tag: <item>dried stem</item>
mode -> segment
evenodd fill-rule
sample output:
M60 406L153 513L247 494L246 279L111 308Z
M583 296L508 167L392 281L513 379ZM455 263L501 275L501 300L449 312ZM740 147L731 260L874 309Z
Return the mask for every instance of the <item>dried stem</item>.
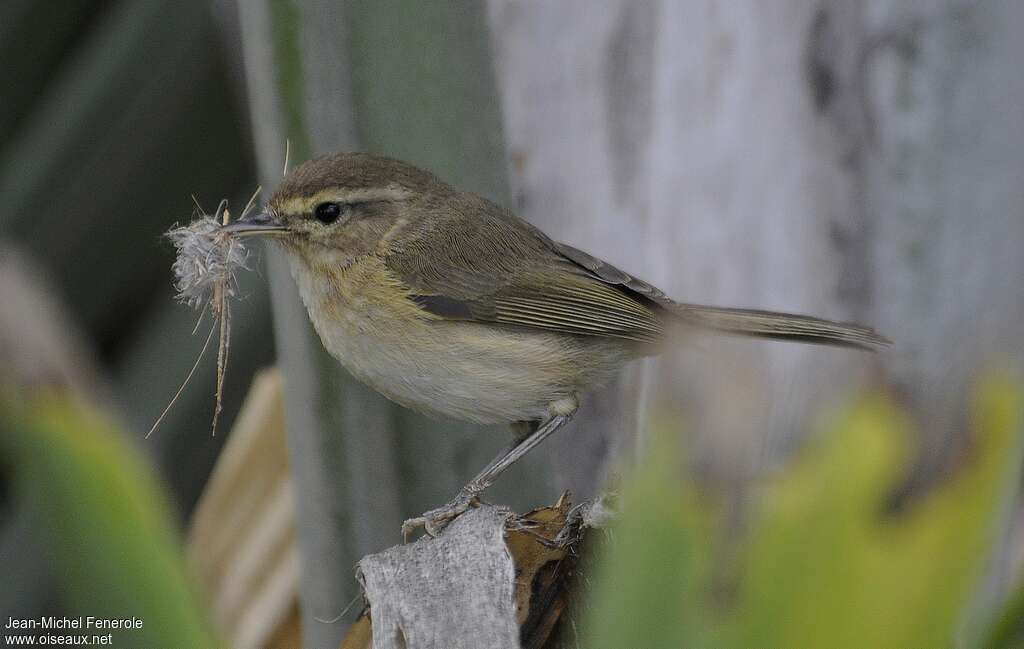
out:
M213 337L215 329L215 325L210 328L209 333L203 346L195 362L187 376L164 410L144 437L148 439L162 422L170 410L183 392L197 370L201 361L205 354Z

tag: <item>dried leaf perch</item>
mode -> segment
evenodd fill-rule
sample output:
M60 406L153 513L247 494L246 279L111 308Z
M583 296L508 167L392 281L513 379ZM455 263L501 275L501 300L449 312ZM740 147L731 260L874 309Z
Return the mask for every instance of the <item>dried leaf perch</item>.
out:
M242 242L221 229L229 222L230 216L226 200L222 200L215 214L207 214L197 205L199 217L188 225L174 228L166 233L178 253L173 268L178 301L202 311L193 333L197 331L208 306L213 318L209 334L189 374L147 435L153 432L179 397L197 369L219 325L219 340L215 404L211 433L215 434L218 417L222 409L223 388L230 341L230 312L228 299L237 295L236 270L247 269L248 252ZM260 190L258 188L242 212L243 217L252 206Z

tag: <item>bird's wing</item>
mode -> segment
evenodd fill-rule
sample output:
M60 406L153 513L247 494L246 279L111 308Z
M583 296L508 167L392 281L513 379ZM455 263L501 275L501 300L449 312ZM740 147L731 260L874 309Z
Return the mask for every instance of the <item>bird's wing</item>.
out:
M398 280L408 288L410 298L423 309L445 319L483 322L575 334L615 338L646 343L655 342L661 337L664 323L657 306L625 287L606 281L569 259L544 235L528 224L506 214L487 212L465 222L457 233L441 228L421 232L388 255L384 262Z
M569 245L548 240L552 247L564 258L604 283L619 286L660 306L671 310L681 305L667 296L664 292L650 284L633 276L602 260Z
M566 258L605 282L622 287L635 294L642 296L690 325L729 333L782 340L859 348L871 351L882 349L890 345L890 341L870 328L853 323L831 321L810 316L752 309L717 307L675 302L657 288L624 272L601 260L565 244L554 243L555 248Z
M661 339L669 318L693 326L741 335L878 350L891 343L872 329L854 323L836 322L810 316L759 310L716 307L675 302L658 288L574 247L555 242L528 223L487 203L474 217L460 222L461 231L439 228L423 232L409 244L391 254L386 262L397 278L409 288L410 296L420 307L442 318L514 325L569 333L618 338L649 343Z

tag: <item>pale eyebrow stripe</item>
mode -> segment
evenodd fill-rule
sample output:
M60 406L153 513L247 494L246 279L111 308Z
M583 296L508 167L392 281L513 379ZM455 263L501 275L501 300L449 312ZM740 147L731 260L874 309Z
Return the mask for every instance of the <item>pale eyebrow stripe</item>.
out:
M292 198L284 202L279 206L279 210L285 213L292 214L304 213L312 210L317 205L324 202L355 203L382 201L396 201L405 200L413 196L413 192L396 185L386 187L349 190L328 189L320 191L310 197L300 197Z

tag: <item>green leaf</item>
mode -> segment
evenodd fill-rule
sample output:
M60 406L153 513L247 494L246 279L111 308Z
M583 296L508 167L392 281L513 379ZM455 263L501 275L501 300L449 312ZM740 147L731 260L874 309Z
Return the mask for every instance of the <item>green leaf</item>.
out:
M116 430L114 426L93 409L63 394L50 394L19 403L0 398L0 453L14 470L16 490L33 503L46 532L45 546L50 548L69 614L110 618L139 617L144 623L140 630L96 631L101 635L112 634L113 646L184 647L215 646L188 582L181 543L171 523L171 513L150 467Z
M1024 585L1019 585L1017 589L1006 602L1002 611L996 618L989 632L986 641L981 645L990 649L1024 649Z
M884 503L911 461L911 424L905 415L883 397L867 398L840 417L786 470L755 494L753 511L744 530L726 535L715 506L697 497L694 487L681 478L679 450L662 433L625 490L624 505L596 578L593 600L586 626L590 646L599 647L896 647L952 647L991 549L1001 507L1014 492L1021 465L1021 388L996 376L983 382L974 401L970 418L974 434L971 447L948 477L899 513L886 513Z
M910 422L888 402L875 398L860 405L836 427L819 448L807 454L767 495L760 520L752 527L747 561L749 567L738 609L742 643L792 647L949 647L991 548L996 514L1019 468L1020 392L1008 382L992 379L980 389L972 413L976 437L968 455L948 479L900 514L884 514L883 503L909 459Z
M697 504L695 493L681 479L682 455L676 437L657 435L645 462L624 491L621 515L614 525L597 569L595 595L587 616L587 640L581 645L598 649L620 649L624 647L641 647L649 649L705 646L708 629L700 617L705 614L700 586L707 581L716 530L713 512Z

